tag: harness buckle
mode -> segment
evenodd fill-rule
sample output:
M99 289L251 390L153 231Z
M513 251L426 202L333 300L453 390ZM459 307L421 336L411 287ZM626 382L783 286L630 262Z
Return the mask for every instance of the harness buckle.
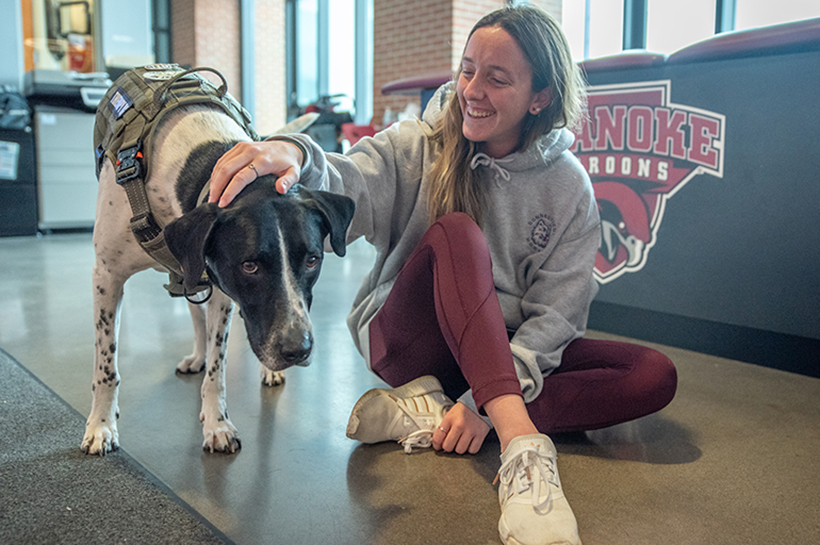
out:
M162 230L157 223L152 213L149 210L148 212L132 217L130 221L131 229L137 239L141 243L148 242L152 240L162 232Z
M141 143L138 141L135 145L130 147L121 149L117 155L117 163L116 182L120 184L139 177L142 175L142 164L141 162L143 155L141 151Z

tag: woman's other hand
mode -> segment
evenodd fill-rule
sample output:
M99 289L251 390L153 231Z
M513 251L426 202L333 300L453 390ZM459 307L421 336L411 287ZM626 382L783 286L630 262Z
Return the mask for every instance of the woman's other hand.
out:
M438 427L434 432L432 439L433 449L462 454L467 452L474 454L478 452L490 430L490 428L482 418L471 409L462 403L456 403L447 413Z
M240 142L224 154L216 163L211 176L209 202L218 202L219 207L225 207L248 185L260 176L271 174L277 175L276 190L283 194L299 180L303 159L301 150L294 144L281 140L257 142Z

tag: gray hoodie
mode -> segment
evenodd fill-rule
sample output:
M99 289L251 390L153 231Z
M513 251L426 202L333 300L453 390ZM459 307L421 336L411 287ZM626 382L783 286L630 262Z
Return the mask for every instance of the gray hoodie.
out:
M569 342L584 334L590 304L598 289L592 271L600 237L598 211L590 181L579 161L567 150L574 140L571 132L562 128L543 136L528 149L496 160L478 152L471 163L486 191L488 209L484 211L483 230L491 254L495 284L508 331L516 331L510 342L516 369L527 403L539 395L545 377L560 364L562 352ZM306 186L344 194L356 201L356 210L347 238L348 243L362 236L377 249L375 265L365 278L354 301L348 324L357 347L370 366L368 324L385 301L400 270L430 225L426 204L430 180L428 174L436 154L427 140L453 87L450 83L439 90L430 101L420 121L415 119L397 123L371 138L363 138L344 155L325 153L305 135L293 135L307 150L308 156L299 181ZM469 392L459 400L476 409Z

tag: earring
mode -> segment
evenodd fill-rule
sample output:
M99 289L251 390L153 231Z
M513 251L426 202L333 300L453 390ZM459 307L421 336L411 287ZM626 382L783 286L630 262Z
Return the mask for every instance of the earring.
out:
M533 115L537 115L540 113L541 109L540 107L534 107L531 111L531 112Z

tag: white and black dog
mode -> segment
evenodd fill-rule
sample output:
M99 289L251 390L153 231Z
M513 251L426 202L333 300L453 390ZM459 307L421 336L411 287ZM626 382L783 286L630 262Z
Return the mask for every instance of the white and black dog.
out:
M240 447L237 431L227 415L225 357L234 301L239 305L251 347L263 366L263 381L270 385L282 383L282 370L293 365L308 365L313 344L312 327L308 312L312 298L312 288L320 273L325 239L329 234L331 249L341 257L345 252L345 234L354 213L354 201L344 196L298 188L283 196L276 193L273 176L264 176L247 187L228 208L220 209L214 204L196 204L218 158L236 142L249 139L241 127L226 114L214 106L181 106L166 116L151 142L150 173L145 186L152 211L160 225L166 225L164 235L169 249L183 267L186 288L196 285L205 269L214 285L212 296L203 306L189 304L194 325L195 339L193 353L176 365L179 373L196 373L207 369L201 388L204 450L233 452ZM96 347L92 387L93 401L82 444L83 452L102 455L118 447L118 400L117 339L124 282L135 273L152 267L163 270L139 245L129 226L131 210L125 190L117 185L115 168L107 159L101 168L93 239L96 257L93 273L93 302L96 337Z

